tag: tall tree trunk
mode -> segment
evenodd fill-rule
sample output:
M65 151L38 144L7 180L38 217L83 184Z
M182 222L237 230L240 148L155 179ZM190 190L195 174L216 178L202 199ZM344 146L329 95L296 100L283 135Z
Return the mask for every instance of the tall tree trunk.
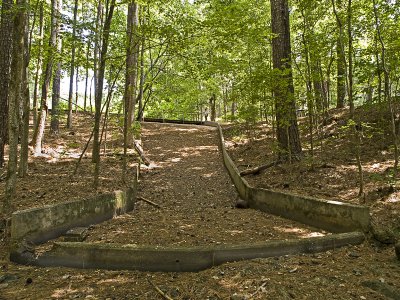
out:
M95 114L94 135L92 155L93 162L95 163L94 178L94 187L97 188L98 186L98 180L100 168L100 132L101 110L101 106L103 94L103 89L105 73L106 63L106 57L108 49L108 45L110 32L111 23L113 16L115 5L115 0L111 0L110 6L108 11L106 14L106 18L102 32L102 45L100 55L100 63L98 71L97 87L95 97Z
M216 95L217 94L213 93L209 100L210 110L210 121L215 122L216 118Z
M127 166L127 160L126 155L128 147L133 144L133 133L132 126L134 121L136 93L137 69L137 59L138 55L137 50L138 42L136 34L138 23L138 6L135 1L131 0L128 5L127 24L127 33L126 56L125 90L124 93L124 145L123 168L123 179L125 175Z
M93 65L94 76L93 77L93 82L94 98L96 97L98 85L98 68L100 52L101 44L102 29L103 11L103 6L102 1L99 1L98 3L96 15L95 34L94 56ZM91 112L93 112L93 108L92 104L91 97L92 94L90 93ZM92 160L94 163L94 159L92 156Z
M78 91L79 87L79 67L80 66L76 65L75 80L75 114L77 114L78 110L79 93Z
M374 41L375 54L376 68L376 72L378 79L378 84L377 91L378 101L379 105L381 103L382 93L382 70L380 56L379 58L378 39L377 34L375 34Z
M355 106L354 108L353 89L353 47L352 26L352 0L348 0L347 16L347 20L348 42L348 97L350 109L350 116L352 117L354 116L354 112Z
M312 70L310 60L311 54L309 50L310 43L306 37L308 34L307 29L309 28L308 19L307 21L308 12L301 9L301 13L303 18L303 25L302 40L304 48L304 55L306 67L306 76L305 74L306 90L307 94L306 94L308 113L308 117L309 123L308 125L310 141L310 152L312 158L314 155L314 103L312 85L314 74ZM317 103L317 109L318 107L318 101Z
M345 54L344 39L343 28L343 24L338 12L336 6L335 0L331 0L332 5L338 28L337 47L336 49L337 53L337 103L336 108L344 108L345 103L346 85L348 88L347 65ZM342 5L342 0L337 1L338 6Z
M281 151L279 155L281 160L285 160L300 159L302 152L297 123L296 108L296 104L294 96L294 90L292 73L289 14L288 0L271 0L271 16L272 32L275 36L272 40L273 64L273 68L279 71L279 81L273 88L277 126L277 138Z
M338 71L341 67L344 72L344 77L347 95L349 100L351 118L353 116L354 110L354 106L352 94L353 87L352 54L352 45L351 28L348 29L349 42L348 45L350 47L349 52L349 57L351 57L351 61L349 63L349 69L347 64L344 42L343 24L336 7L335 0L331 0L332 5L334 14L336 18L337 24L339 29L338 44L338 48L340 52L338 55L340 58L342 65L340 66L338 64ZM352 19L351 12L352 12L351 5L351 0L349 0L347 10L347 22L351 27L351 17ZM342 0L338 0L338 5L342 5ZM338 80L343 77L338 76ZM338 85L338 94L340 87ZM337 101L340 101L339 97Z
M56 16L58 4L58 0L51 0L51 22L49 42L47 57L47 61L45 71L43 75L42 91L41 98L41 109L39 115L39 119L34 132L32 140L32 144L34 149L34 155L40 155L42 150L42 143L48 109L47 100L50 84L52 73L53 64L54 56L54 49L56 49L56 38L58 29L57 24L57 18Z
M87 100L88 85L89 71L89 64L90 40L88 40L87 43L86 59L85 70L85 84L84 101L84 107L83 105L84 112L86 112Z
M78 0L75 0L74 4L73 21L73 25L72 40L73 38L71 55L70 76L69 86L68 107L67 128L70 129L72 128L72 121L73 115L72 117L73 107L72 99L73 97L73 86L75 67L76 44L76 29L78 5Z
M17 0L13 22L13 44L11 70L10 93L8 111L9 116L8 120L9 140L9 159L7 173L5 193L5 199L3 205L3 212L7 214L11 212L11 200L15 194L17 174L18 148L19 128L19 106L24 96L23 81L24 69L25 65L24 63L25 43L25 38L26 20L27 16L26 11L26 0Z
M143 98L144 92L145 76L144 63L145 43L145 39L143 34L141 40L140 59L140 78L139 87L138 100L137 100L139 104L137 120L140 121L143 119L144 110L143 109Z
M21 134L21 140L20 161L18 174L22 178L26 176L28 172L28 167L29 147L28 149L29 141L29 126L30 104L29 79L28 80L29 68L30 57L29 38L29 14L26 14L25 30L24 45L24 57L23 80L22 84L23 100L22 111Z
M61 60L57 57L56 69L53 75L52 98L51 122L50 129L51 133L58 136L59 130L59 117L60 113L59 108L60 95L61 77ZM59 34L60 28L60 20L61 16L60 7L62 6L61 1L63 0L57 0L55 4L56 6L56 14L55 27L57 28L56 33L56 39L57 50L60 54L61 52L62 45Z
M345 65L343 53L342 48L343 47L341 43L342 43L340 38L338 38L336 51L337 53L337 97L336 108L343 108L345 107L346 87L345 82L346 84L345 73Z
M52 96L52 100L51 121L51 127L50 129L52 134L57 135L59 134L59 117L60 113L59 106L60 97L61 75L61 63L59 60L57 63L55 72L53 77Z
M90 83L89 92L89 100L90 112L93 113L92 96L92 90L95 90L94 83L96 79L95 76L92 76Z
M134 1L130 1L128 6L127 25L127 34L126 57L125 91L124 92L125 116L126 116L124 128L126 132L127 137L126 144L128 146L132 144L133 140L133 136L131 128L134 121L136 93L137 71L137 61L138 55L137 50L138 42L136 33L138 24L138 6Z
M37 124L38 112L38 90L40 74L41 72L43 52L43 23L44 25L43 18L44 20L43 13L43 2L40 2L39 13L39 47L36 64L36 69L34 83L33 105L33 123L35 128Z
M12 12L13 2L12 0L3 0L1 10L0 39L0 169L4 164L4 148L8 138L8 109L9 95L10 75L12 40L13 16Z

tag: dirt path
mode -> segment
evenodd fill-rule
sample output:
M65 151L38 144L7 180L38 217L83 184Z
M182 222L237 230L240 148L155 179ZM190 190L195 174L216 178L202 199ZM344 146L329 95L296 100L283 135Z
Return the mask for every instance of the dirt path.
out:
M394 255L394 247L385 247L366 241L362 246L346 247L312 255L296 255L230 263L197 273L153 273L129 271L85 270L62 268L41 268L18 265L0 260L0 300L29 299L103 299L155 300L163 298L147 280L152 282L175 300L184 300L315 299L388 299L382 291L400 290L400 265ZM91 235L91 240L106 242L124 242L159 245L187 245L203 243L209 244L257 241L288 236L308 236L312 231L297 224L252 210L233 209L236 193L226 173L217 149L217 134L212 128L179 125L144 124L143 129L145 151L159 167L143 172L140 195L158 203L163 207L159 210L143 202L130 214L95 227ZM196 171L198 175L192 177L190 171ZM120 175L114 171L116 178Z
M143 138L144 150L155 166L143 171L140 184L139 196L159 204L162 208L158 209L144 202L139 202L135 210L131 213L98 225L94 226L89 237L89 241L96 242L123 243L133 243L141 245L192 245L249 243L256 241L314 236L323 234L322 232L298 223L250 209L246 210L234 208L238 195L224 167L219 149L217 132L214 128L202 126L148 123L143 125Z

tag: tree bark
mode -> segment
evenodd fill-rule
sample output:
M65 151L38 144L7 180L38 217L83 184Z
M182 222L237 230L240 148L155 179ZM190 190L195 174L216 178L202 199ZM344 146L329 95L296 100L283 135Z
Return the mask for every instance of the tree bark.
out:
M140 121L143 119L144 110L143 109L143 100L145 79L144 61L145 45L145 41L144 34L141 39L140 59L140 78L139 87L138 98L137 100L139 104L137 120Z
M76 28L77 18L78 4L78 0L75 0L74 4L73 19L73 25L72 40L73 38L71 55L70 76L69 86L68 107L67 128L70 129L72 128L72 116L73 108L72 104L73 92L73 86L75 67L76 41L75 43L76 37Z
M21 129L21 140L20 161L18 175L22 178L26 176L28 172L28 167L29 147L28 149L29 141L29 126L30 104L29 79L28 77L29 71L30 54L29 41L29 14L27 14L25 24L24 49L24 60L22 89L23 95L22 116Z
M354 115L354 111L355 107L354 108L353 89L353 47L352 26L352 0L348 0L347 15L347 20L348 42L348 97L350 109L350 113L351 119Z
M115 5L115 0L111 0L111 1L108 13L106 14L106 18L103 29L102 44L100 55L100 63L98 71L97 86L95 96L95 114L94 135L92 155L92 160L95 164L94 177L94 187L97 188L98 184L98 179L100 168L100 132L101 110L101 106L103 94L103 89L105 72L106 64L106 55L108 50L108 46L110 31L111 23L113 16Z
M59 108L60 95L61 75L61 61L58 57L57 60L56 69L53 76L52 97L51 123L50 128L51 133L58 136L59 130L59 117L60 113ZM61 4L61 0L58 0L56 4L56 14L55 27L57 28L56 33L56 39L57 51L61 54L61 46L62 48L61 41L59 36L60 26L60 21L61 15L60 10Z
M39 12L39 48L36 65L36 69L34 83L33 107L33 122L35 128L37 126L38 110L38 93L39 79L41 71L42 64L43 36L43 2L40 3Z
M87 44L86 60L85 71L85 84L84 101L84 107L83 105L84 112L86 112L87 100L88 85L89 71L89 62L90 46L90 42L88 39Z
M216 118L216 95L214 92L209 100L210 110L210 120L213 122L215 122Z
M294 96L294 91L291 62L291 54L290 33L288 0L271 0L271 16L272 32L275 36L272 40L273 66L277 73L278 79L278 84L275 84L273 88L277 126L277 139L281 150L279 154L281 160L285 160L300 159L302 152L297 123L296 108L296 102Z
M53 64L54 56L54 50L56 47L56 39L58 28L56 23L57 18L56 15L58 4L58 0L51 0L51 22L49 42L48 50L46 67L43 76L42 90L41 99L41 111L40 109L38 124L36 125L32 140L32 144L34 149L34 155L40 155L42 150L42 142L44 134L45 125L48 109L47 100L50 84L52 73Z
M4 147L8 140L8 108L9 96L10 74L11 59L13 18L12 14L13 0L3 0L1 10L0 39L0 169L4 164Z
M137 69L138 51L138 42L136 33L138 24L138 6L135 1L131 1L128 6L127 25L127 34L126 57L125 91L124 96L125 112L126 116L125 125L127 133L127 146L132 145L133 137L131 128L134 121L136 98Z
M23 83L24 63L25 44L26 14L26 0L17 0L13 22L13 45L11 69L10 93L8 110L9 150L9 159L7 171L5 194L5 200L3 204L3 212L7 214L11 212L11 200L15 194L17 174L18 148L19 128L19 106L24 95Z
M124 151L122 177L124 178L127 166L127 160L126 158L127 148L132 145L134 139L132 127L134 119L136 100L137 67L137 61L138 55L137 50L138 42L136 39L136 34L138 23L138 6L134 1L130 1L128 5L127 26L126 63L125 83L124 100Z
M342 51L342 47L340 39L338 39L337 44L336 53L337 51L337 97L336 108L344 108L345 106L346 89L345 82L346 84L345 75L345 66L344 59Z

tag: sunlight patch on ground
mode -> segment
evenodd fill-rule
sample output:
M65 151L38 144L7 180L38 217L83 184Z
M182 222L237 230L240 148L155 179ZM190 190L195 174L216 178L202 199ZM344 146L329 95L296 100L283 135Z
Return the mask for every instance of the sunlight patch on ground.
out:
M170 161L175 163L180 161L183 159L181 158L173 158L171 159L170 160Z
M319 232L313 232L309 233L303 236L306 238L318 237L322 237L326 235L326 234Z
M199 130L195 128L176 128L175 131L190 132L196 132Z
M326 235L326 233L322 232L310 232L310 230L300 228L296 227L283 227L277 226L272 228L276 229L274 230L281 232L298 234L299 236L299 238L306 238L317 237L321 237Z
M195 226L192 224L184 224L186 225L181 225L180 228L183 229L191 229Z
M239 234L240 234L244 232L241 230L231 230L226 232L233 236Z
M292 233L305 233L305 230L300 228L294 227L272 227L276 230L281 232Z
M281 232L298 234L300 238L307 238L312 237L325 236L325 234L320 232L310 232L309 230L296 227L285 227L275 226L277 227L273 227L276 231L280 231Z
M197 171L204 170L204 167L194 167L190 169L192 170L196 170Z
M111 279L106 279L100 280L96 283L99 285L104 284L121 283L125 282L126 280L121 279L117 278L109 278Z
M398 193L394 193L390 195L386 201L387 202L391 203L395 203L400 202L400 198Z
M78 290L76 289L71 289L71 287L67 287L69 288L62 289L58 289L54 290L53 294L50 296L53 298L63 298L67 296L68 295L73 294L78 292Z
M202 177L205 178L210 178L216 173L210 173L206 174L203 174Z

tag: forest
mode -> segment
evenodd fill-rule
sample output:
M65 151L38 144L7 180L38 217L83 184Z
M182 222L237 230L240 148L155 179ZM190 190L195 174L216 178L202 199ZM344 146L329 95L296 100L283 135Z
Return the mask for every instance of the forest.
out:
M399 177L400 115L400 2L396 0L115 0L2 0L0 22L0 263L0 300L4 289L6 299L84 298L91 295L95 299L262 299L323 299L335 292L338 299L400 299L400 198ZM14 248L12 219L19 211L52 205L131 188L139 180L137 209L108 222L89 226L87 241L125 244L129 241L139 245L182 246L220 245L300 238L328 237L334 232L297 219L293 221L250 210L237 185L235 191L221 161L216 133L204 125L221 127L222 142L245 183L252 187L369 209L370 222L362 244L315 254L301 254L226 264L203 272L197 281L195 273L170 279L168 273L152 275L135 271L124 273L116 271L80 271L58 268L49 272L9 262L9 253ZM136 291L129 298L124 285L144 275L134 283ZM45 285L52 275L58 277L50 288ZM113 282L119 291L110 293L109 282ZM36 254L46 249L35 242ZM89 288L79 278L85 278L94 287ZM314 271L316 280L306 280ZM206 197L212 204L201 203ZM22 298L14 293L22 290Z

